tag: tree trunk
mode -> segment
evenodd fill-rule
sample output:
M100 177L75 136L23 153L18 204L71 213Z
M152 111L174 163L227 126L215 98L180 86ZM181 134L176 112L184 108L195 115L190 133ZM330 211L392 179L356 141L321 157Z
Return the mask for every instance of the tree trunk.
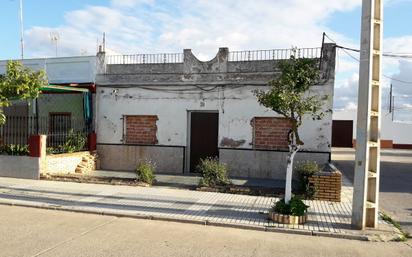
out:
M299 149L299 148L297 145L293 144L290 145L289 146L289 151L287 161L286 179L285 194L285 203L289 203L290 199L291 201L292 193L292 180L293 168L293 164L294 158Z

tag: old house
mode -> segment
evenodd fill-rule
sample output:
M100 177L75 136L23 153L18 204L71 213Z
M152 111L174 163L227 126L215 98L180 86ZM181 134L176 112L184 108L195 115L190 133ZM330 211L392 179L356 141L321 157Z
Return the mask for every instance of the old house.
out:
M289 130L288 123L276 113L259 105L253 93L254 89L265 89L267 82L277 76L276 65L280 59L289 59L292 50L283 49L262 51L241 51L231 52L226 48L220 48L215 58L206 62L199 61L187 48L183 53L173 54L146 54L115 56L106 56L102 51L97 57L96 95L97 105L96 122L97 148L101 161L101 169L127 171L134 170L140 159L151 159L157 163L157 170L162 173L179 174L195 172L200 158L217 157L230 167L230 176L284 179L287 149L286 136ZM305 144L295 160L315 160L322 164L330 160L332 117L329 113L324 119L315 121L308 119L301 128L301 134ZM332 109L335 65L335 44L325 44L320 48L297 49L296 54L298 58L313 58L319 61L322 77L318 85L312 87L308 93L328 96L324 106L325 110Z

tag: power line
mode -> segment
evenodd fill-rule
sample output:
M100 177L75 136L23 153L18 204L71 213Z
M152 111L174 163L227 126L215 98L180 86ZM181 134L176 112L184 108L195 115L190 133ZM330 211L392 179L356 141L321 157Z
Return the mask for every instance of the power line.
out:
M412 59L412 53L399 53L385 52L381 54L386 57L397 58L403 58ZM361 50L347 47L340 45L335 41L332 39L326 34L325 35L326 37L334 43L335 43L337 48L339 48L351 51L357 52L359 53L360 51Z
M336 47L340 48L341 49L350 57L358 62L360 62L359 58L356 57L349 53L348 50L350 51L354 51L359 52L358 50L345 47L342 47L338 45ZM392 80L395 81L402 83L408 84L412 84L412 81L407 81L395 78L392 77L387 75L383 74L384 77Z

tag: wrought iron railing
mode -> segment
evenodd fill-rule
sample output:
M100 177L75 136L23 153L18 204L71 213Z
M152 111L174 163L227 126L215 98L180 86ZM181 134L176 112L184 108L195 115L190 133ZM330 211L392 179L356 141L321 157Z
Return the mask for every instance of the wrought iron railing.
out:
M106 56L106 64L154 64L177 63L183 63L183 53L161 53L157 54L143 54L121 55L112 55Z
M279 60L285 59L289 59L291 55L295 55L298 58L320 58L321 54L321 48L301 48L297 49L282 49L260 50L230 51L228 59L230 62L247 61ZM106 56L105 63L110 65L111 64L153 64L176 63L183 63L183 53L161 53L157 54L143 54L121 55L110 55Z
M301 48L297 49L281 49L263 50L259 50L233 51L229 52L229 62L252 61L276 60L289 59L293 54L297 58L320 58L321 54L321 48Z
M68 118L63 116L57 117L47 117L25 116L7 116L6 124L0 125L0 145L27 145L29 136L38 134L47 135L47 148L53 148L53 152L59 152L65 150L60 147L67 142L69 138L74 138L74 135L79 135L86 140L88 135L93 131L92 124L87 124L83 118L79 117L70 117ZM87 150L87 142L82 150Z

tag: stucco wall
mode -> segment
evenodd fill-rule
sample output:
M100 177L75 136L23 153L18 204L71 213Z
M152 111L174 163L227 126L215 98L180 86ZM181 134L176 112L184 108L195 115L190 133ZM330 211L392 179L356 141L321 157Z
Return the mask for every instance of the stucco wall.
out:
M15 178L34 179L39 179L40 173L40 169L42 164L41 162L41 158L25 156L18 156L0 155L0 177L11 177Z
M231 177L253 177L277 179L284 180L286 175L287 156L288 152L257 150L246 150L224 149L220 149L219 156L220 161L227 164L229 168ZM296 164L304 160L308 160L315 161L321 165L329 161L329 153L319 153L297 152L294 163ZM295 179L297 174L294 173Z
M404 123L396 121L392 121L391 114L387 113L388 112L383 112L381 119L381 139L386 140L393 140L393 144L412 144L412 138L410 135L412 128L412 123ZM354 140L356 137L356 130L357 114L356 110L348 110L344 111L336 111L333 115L333 119L340 120L353 120L353 134Z
M157 115L157 137L159 145L187 146L188 111L219 111L219 141L220 147L232 148L234 145L221 145L224 138L245 143L235 146L252 149L253 129L250 122L255 117L280 117L278 114L259 105L252 91L258 88L264 89L264 87L246 86L241 88L222 88L215 92L202 92L187 94L171 92L154 91L137 88L100 88L97 93L98 108L97 121L97 127L98 143L121 144L123 139L123 115ZM302 139L305 143L302 150L328 151L331 137L331 115L328 114L323 120L317 121L307 118L300 130ZM317 86L312 89L314 94L327 95L333 93L330 86ZM327 100L325 108L331 107L331 100ZM182 87L172 87L176 90Z
M160 173L169 174L182 174L183 170L184 148L180 147L143 146L133 145L101 145L97 145L97 150L100 160L100 168L104 170L131 171L135 170L139 161L146 160L153 160L156 164L156 171Z

